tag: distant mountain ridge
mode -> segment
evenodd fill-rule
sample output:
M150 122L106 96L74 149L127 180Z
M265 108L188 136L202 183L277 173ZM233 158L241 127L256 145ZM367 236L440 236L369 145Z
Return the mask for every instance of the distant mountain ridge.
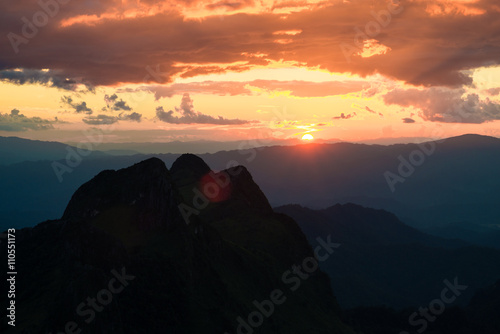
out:
M0 137L0 165L9 165L26 161L53 160L57 160L64 159L68 153L68 149L76 151L77 147L70 146L62 143L31 140L14 137ZM93 157L101 157L106 155L105 153L97 151L93 151Z
M404 224L394 215L386 211L367 208L352 204L338 204L322 210L314 210L291 204L274 209L295 219L311 243L317 238L331 235L332 241L342 245L331 260L321 266L330 277L340 304L345 308L386 305L395 308L418 307L434 299L444 279L458 277L460 281L467 282L468 288L456 302L464 307L474 294L476 290L492 284L500 277L500 251L471 246L461 240L447 240L425 234Z
M500 186L500 139L476 135L466 135L433 142L418 144L400 144L385 146L344 143L332 144L312 144L293 147L273 147L234 153L219 152L204 159L216 168L221 168L220 161L252 159L247 166L274 206L296 203L318 209L330 206L334 203L345 203L352 202L364 206L387 210L394 213L407 224L420 229L429 229L464 222L477 226L486 232L495 230L500 214L500 195L497 190ZM398 178L396 184L389 184L387 175ZM467 232L458 237L468 238ZM409 161L418 161L415 166ZM491 240L486 245L495 245ZM483 238L467 241L476 242Z
M468 243L458 240L446 240L423 233L403 223L393 214L384 210L373 209L350 203L345 204L336 204L325 209L321 210L315 210L297 205L288 205L274 208L276 211L286 213L294 217L300 218L302 229L307 232L306 235L330 233L334 227L335 235L339 242L347 242L352 241L365 243L388 244L405 244L418 243L436 247L452 248L468 246ZM330 219L335 219L335 225L332 227ZM310 223L306 223L307 219L312 220Z
M402 159L408 161L411 155L422 151L422 145L412 144L399 144L387 146L345 143L329 144L306 144L294 146L277 146L218 152L214 154L203 154L199 156L216 170L225 170L230 162L237 162L246 166L273 206L295 203L314 208L324 208L336 203L352 203L393 212L404 222L419 229L445 238L460 238L472 243L493 247L500 247L500 227L498 223L500 195L497 190L500 186L500 142L498 138L474 135L465 135L422 144L435 149L428 155L424 153L425 161L414 169L410 175L394 185L396 191L392 192L384 175L387 171L397 175ZM70 173L64 174L63 182L59 183L50 162L25 162L10 166L0 166L0 217L4 227L28 226L44 219L52 219L60 217L69 198L79 185L103 169L122 168L152 156L150 154L129 156L109 156L82 160L81 164ZM158 155L169 167L178 158L177 154Z

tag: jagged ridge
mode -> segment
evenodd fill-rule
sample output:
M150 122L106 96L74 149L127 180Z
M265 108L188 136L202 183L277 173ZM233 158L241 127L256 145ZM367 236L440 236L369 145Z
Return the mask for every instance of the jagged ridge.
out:
M27 333L60 332L70 320L89 333L235 333L238 325L237 317L246 318L255 308L253 301L269 300L271 291L276 289L289 290L282 280L282 275L293 264L300 264L304 258L313 256L312 250L296 223L288 217L273 212L267 200L246 169L228 169L231 192L223 201L211 202L194 214L194 223L186 224L179 210L180 205L192 205L192 190L201 188L202 180L210 171L202 160L189 155L180 157L169 172L159 159L150 159L119 171L104 171L78 189L60 220L45 222L33 228L18 231L18 258L26 259L19 264L22 274L18 282L18 329ZM338 319L339 310L326 277L320 270L302 282L300 289L287 295L288 301L279 307L258 329L260 333L303 333L314 327L317 333L351 333ZM123 291L113 296L113 300L87 324L77 310L79 304L108 286L112 271L122 269L135 277ZM12 329L2 322L1 331Z

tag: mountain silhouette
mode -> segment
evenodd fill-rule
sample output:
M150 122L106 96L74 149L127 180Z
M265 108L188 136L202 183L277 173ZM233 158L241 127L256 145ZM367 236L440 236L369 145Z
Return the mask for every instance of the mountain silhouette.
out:
M273 211L265 196L244 167L236 166L214 174L198 156L182 155L169 171L160 159L151 158L124 169L103 171L81 186L72 196L61 219L47 221L32 227L16 231L17 280L16 285L16 330L7 324L8 318L1 319L1 333L56 333L81 330L88 333L241 333L306 333L313 328L316 333L354 333L340 321L340 310L325 274L319 269L299 277L292 269L314 258L314 252L301 230L291 218ZM214 186L218 181L220 190L216 196ZM6 303L6 294L2 294L2 305ZM6 258L6 249L2 248L2 258ZM5 279L0 287L7 291Z

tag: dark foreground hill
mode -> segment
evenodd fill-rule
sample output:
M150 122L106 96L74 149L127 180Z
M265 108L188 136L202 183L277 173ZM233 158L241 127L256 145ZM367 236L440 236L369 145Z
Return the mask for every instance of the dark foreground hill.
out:
M424 305L438 297L445 286L444 279L452 283L456 277L458 284L468 286L453 303L465 306L478 289L491 285L500 277L500 254L499 250L470 246L461 241L443 239L425 234L405 225L394 215L385 211L366 208L353 204L337 205L321 210L314 210L295 205L284 206L274 209L278 212L284 213L295 219L308 238L312 243L318 237L324 238L330 234L332 242L342 244L330 260L321 264L323 269L331 278L339 302L342 307L377 306L384 305L396 308L417 307Z
M153 158L118 171L108 170L101 172L75 192L61 219L44 222L34 227L16 231L15 328L7 324L9 318L2 318L0 332L5 333L137 333L307 333L354 333L339 320L339 309L330 287L328 277L315 267L314 252L296 223L289 217L274 212L265 197L244 167L235 167L218 174L210 173L210 168L196 156L184 155L177 160L169 171L161 160ZM2 293L1 307L8 305L7 294ZM1 284L2 291L9 291L4 279ZM330 253L329 245L324 241L325 254ZM2 246L2 259L6 260L6 248Z

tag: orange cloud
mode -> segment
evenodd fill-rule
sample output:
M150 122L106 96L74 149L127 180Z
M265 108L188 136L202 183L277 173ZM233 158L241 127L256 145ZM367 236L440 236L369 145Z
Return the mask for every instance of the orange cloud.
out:
M266 2L261 6L302 6L300 10L289 12L285 15L271 11L241 12L231 15L208 15L190 20L179 8L204 8L209 4L224 3L181 0L166 2L105 0L87 5L77 2L68 2L38 27L33 25L34 14L44 10L35 1L21 0L12 3L0 2L0 33L8 38L0 39L0 71L18 68L58 70L68 80L79 78L95 85L116 85L122 83L170 83L178 76L189 77L204 74L246 70L280 61L295 63L339 73L350 73L365 76L379 74L415 85L460 87L472 83L468 70L487 65L500 64L500 38L498 32L497 0L463 1L453 3L480 10L474 15L465 15L463 11L445 15L429 14L429 5L434 3L448 8L453 2L409 1L403 2L397 7L390 7L385 0L373 0L368 7L364 0L353 0L346 2L316 2L309 6L301 2L281 2L274 5ZM161 65L162 73L156 75L149 70ZM88 18L87 24L76 24L77 18ZM248 57L259 54L264 57ZM26 16L28 23L21 21Z

